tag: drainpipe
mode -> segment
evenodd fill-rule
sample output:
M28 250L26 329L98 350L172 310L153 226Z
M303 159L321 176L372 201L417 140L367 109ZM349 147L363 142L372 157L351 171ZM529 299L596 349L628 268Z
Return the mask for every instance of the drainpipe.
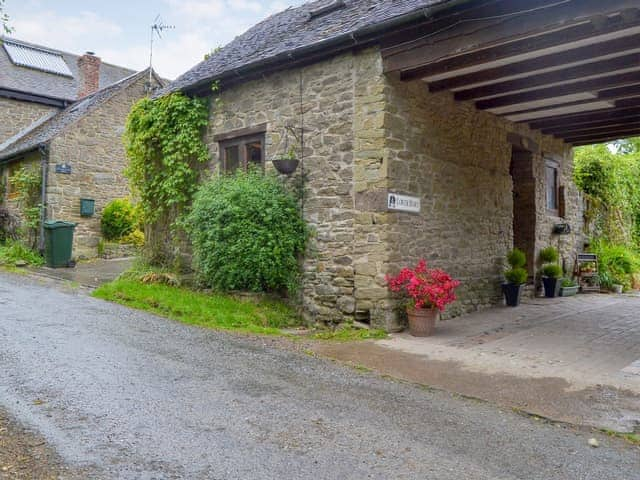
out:
M41 157L41 206L40 223L38 245L39 251L43 254L45 249L44 238L44 224L47 219L47 193L48 171L49 150L47 144L43 144L38 147Z

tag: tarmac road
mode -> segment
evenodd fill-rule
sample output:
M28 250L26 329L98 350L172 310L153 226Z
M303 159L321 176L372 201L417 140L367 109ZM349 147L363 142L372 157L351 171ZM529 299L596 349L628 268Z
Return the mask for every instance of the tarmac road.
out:
M144 479L374 479L573 480L640 479L640 449L616 439L599 436L600 448L591 448L587 442L594 433L549 424L475 401L381 378L273 345L274 340L242 337L187 326L74 293L64 292L21 277L0 273L0 407L42 435L68 465L91 472L91 478Z

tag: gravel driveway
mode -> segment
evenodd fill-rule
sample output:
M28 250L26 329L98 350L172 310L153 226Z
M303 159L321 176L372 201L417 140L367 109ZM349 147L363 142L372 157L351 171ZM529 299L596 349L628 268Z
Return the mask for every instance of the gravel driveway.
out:
M275 348L269 339L247 338L194 328L73 293L67 293L0 272L0 404L22 422L38 430L69 465L90 469L92 478L145 479L185 478L192 479L471 479L475 480L538 479L640 479L640 449L614 439L599 437L601 448L588 447L587 441L593 434L541 422L484 404L362 373L294 351Z

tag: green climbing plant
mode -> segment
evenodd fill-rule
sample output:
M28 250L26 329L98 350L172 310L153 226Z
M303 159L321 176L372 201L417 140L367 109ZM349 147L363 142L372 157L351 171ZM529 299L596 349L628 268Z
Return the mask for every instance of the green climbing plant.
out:
M20 236L33 248L36 244L41 218L41 211L42 207L41 200L41 173L38 166L30 165L24 165L17 169L9 178L9 182L12 191L17 193L15 200L21 215L21 227Z
M127 118L124 137L124 142L129 162L125 172L133 188L139 199L145 221L154 222L169 211L180 211L190 202L196 189L199 172L199 166L208 160L208 151L202 137L208 122L208 100L199 98L190 98L178 92L154 99L143 98L135 104Z

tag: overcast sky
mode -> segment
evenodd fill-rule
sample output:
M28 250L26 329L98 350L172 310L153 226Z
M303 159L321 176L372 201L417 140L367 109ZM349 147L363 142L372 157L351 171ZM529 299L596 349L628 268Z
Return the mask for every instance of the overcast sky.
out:
M149 28L159 13L166 24L175 25L175 29L165 32L162 39L154 40L154 67L163 77L173 79L202 60L203 56L214 48L225 44L254 24L274 13L293 5L300 5L304 0L132 0L61 0L51 1L29 0L6 0L5 9L10 17L10 24L14 29L12 37L79 54L92 50L105 61L136 69L147 68L149 60Z

